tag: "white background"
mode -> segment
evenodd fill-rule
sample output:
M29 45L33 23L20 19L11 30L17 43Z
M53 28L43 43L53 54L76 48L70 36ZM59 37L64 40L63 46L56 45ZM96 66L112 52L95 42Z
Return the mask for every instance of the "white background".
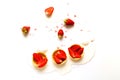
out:
M120 28L120 4L119 0L59 0L45 0L47 1L39 0L1 0L0 3L0 80L120 80L120 49L119 44L120 46L120 40L119 36L120 32L119 26ZM57 12L60 15L66 13L63 11L70 11L70 8L77 13L79 13L81 26L85 27L89 27L95 32L97 48L95 56L92 60L92 61L87 64L83 65L78 68L73 69L68 73L65 75L60 75L60 74L56 72L41 74L41 73L34 70L25 62L27 56L31 56L31 52L30 55L26 55L27 51L29 52L29 50L28 46L32 46L33 43L26 45L23 44L29 40L23 38L20 31L20 27L24 25L39 26L41 22L42 23L45 23L39 15L41 12L41 17L43 14L42 12L46 6L51 6L49 5L54 5L56 9L57 8ZM69 4L69 10L68 7L65 7L66 4ZM22 43L23 46L21 46L21 42Z

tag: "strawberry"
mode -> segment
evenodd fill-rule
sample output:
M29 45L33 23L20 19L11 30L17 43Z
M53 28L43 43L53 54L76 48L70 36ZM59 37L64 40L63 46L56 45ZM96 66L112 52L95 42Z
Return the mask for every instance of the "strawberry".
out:
M56 52L56 56L60 59L65 60L66 58L66 53L62 50L60 50Z
M63 30L61 29L59 29L58 34L59 39L62 39L64 34Z
M75 58L75 55L71 48L68 48L69 53L72 58Z
M24 26L22 27L22 31L25 37L26 36L27 36L30 30L30 26Z
M85 48L83 48L79 45L75 45L77 44L73 45L70 47L68 49L70 56L74 59L78 58L79 59L80 59L83 53L84 49Z
M81 57L81 55L77 54L75 56L76 59L80 59Z
M42 58L42 56L37 53L33 53L33 61L34 59L35 63L38 63Z
M48 59L46 58L45 57L42 61L38 62L38 67L40 68L44 67L47 63Z
M39 52L40 53L33 53L33 62L38 66L36 67L40 68L44 67L47 63L48 59L47 58L44 54Z
M50 17L52 14L54 10L54 7L49 7L45 9L45 12L46 16Z
M78 53L81 55L83 53L84 49L85 48L82 48L78 50Z
M75 58L81 58L82 56L82 55L84 48L79 49L77 52L74 52L75 56Z
M72 26L74 25L74 21L72 19L68 18L64 20L65 25Z
M64 62L67 58L66 53L62 50L58 49L60 50L56 50L53 54L53 58L57 64L60 64Z
M53 56L54 59L57 64L61 64L62 62L63 61L56 56Z
M80 46L75 44L76 45L71 46L71 49L74 51L78 51L81 47Z

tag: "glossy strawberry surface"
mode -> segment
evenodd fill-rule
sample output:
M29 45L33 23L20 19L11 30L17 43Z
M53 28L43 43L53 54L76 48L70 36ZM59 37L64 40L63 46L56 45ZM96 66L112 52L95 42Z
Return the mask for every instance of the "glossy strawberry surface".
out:
M56 63L58 64L62 64L67 58L66 53L62 50L56 50L53 54L53 58Z
M48 60L46 56L42 53L33 53L33 62L38 66L36 67L40 68L44 67L47 63Z
M81 58L84 50L85 49L80 46L81 45L74 44L76 45L72 45L72 46L68 48L69 53L72 58Z

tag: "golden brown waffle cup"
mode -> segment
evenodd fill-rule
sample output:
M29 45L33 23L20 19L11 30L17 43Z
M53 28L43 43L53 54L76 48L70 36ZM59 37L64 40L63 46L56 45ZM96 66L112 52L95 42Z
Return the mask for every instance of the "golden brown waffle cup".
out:
M58 64L57 64L55 60L54 61L54 57L53 57L55 53L57 50L61 50L62 49L58 49L54 51L52 56L53 62L53 63L59 65L60 66L64 65L67 61L67 57L62 63Z
M32 62L34 67L37 69L42 70L46 67L47 63L42 67L38 67L38 66L33 59L32 57ZM41 54L45 57L47 56L42 52L38 52L36 53Z
M81 60L84 56L84 50L83 53L82 53L80 58L74 58L70 56L70 53L69 55L72 61L77 61ZM78 45L82 48L84 48L84 47L78 44L72 44L74 45ZM69 54L69 51L68 52Z

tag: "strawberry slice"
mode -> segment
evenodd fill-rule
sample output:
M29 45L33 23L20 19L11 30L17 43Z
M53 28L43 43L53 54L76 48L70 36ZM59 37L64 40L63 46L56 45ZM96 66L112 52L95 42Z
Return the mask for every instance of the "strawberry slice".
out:
M42 60L42 56L41 55L37 53L33 53L33 60L34 60L36 64L40 61Z
M67 58L66 53L64 51L59 49L60 50L56 50L53 54L53 57L54 61L58 64L62 64Z
M84 50L84 48L83 48L79 45L75 45L77 44L73 45L70 47L68 49L70 55L73 59L77 59L75 58L80 59L81 58Z
M54 7L49 7L45 9L45 12L46 16L50 17L52 14L54 10Z
M66 58L66 53L62 50L60 50L56 52L56 56L60 59L65 60Z
M56 56L53 56L54 59L57 64L61 64L62 62L63 61Z
M44 67L47 63L48 59L47 58L43 58L45 59L41 59L43 60L38 62L38 67L40 68Z
M33 53L33 62L38 66L36 67L40 68L44 67L47 63L48 59L47 58L44 54L39 52L40 53Z
M80 49L81 47L78 45L73 45L75 46L71 46L71 49L74 51L76 51Z
M24 26L22 27L22 31L25 37L26 36L27 36L30 30L30 26Z
M81 55L77 54L75 56L76 59L80 59L81 57Z
M68 48L69 53L72 58L75 58L76 57L75 54L71 48Z
M72 19L68 18L64 20L65 25L69 26L73 26L74 25L74 21Z
M84 50L84 48L82 48L78 50L78 52L81 56Z
M58 38L61 39L63 38L64 33L62 29L59 29L58 34Z

